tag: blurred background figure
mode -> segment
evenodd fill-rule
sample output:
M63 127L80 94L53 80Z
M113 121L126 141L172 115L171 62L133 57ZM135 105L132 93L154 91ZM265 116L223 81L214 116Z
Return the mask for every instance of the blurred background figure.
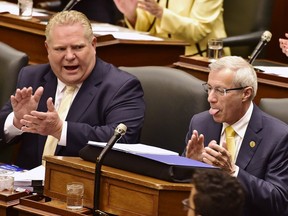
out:
M88 18L88 19L100 22L108 23L117 25L123 21L123 17L122 13L118 10L113 1L114 0L79 0L79 1L73 8L73 10L76 10L81 12L85 14ZM57 12L63 10L65 7L70 1L71 0L55 0L51 1L39 2L38 7Z
M183 40L190 43L191 45L186 47L185 55L196 54L200 54L207 49L207 43L209 38L221 38L226 37L226 34L223 21L223 0L204 1L202 0L156 0L113 0L118 8L124 15L126 25L130 28L140 31L147 32L160 37ZM226 55L230 54L229 49L225 49Z
M285 33L285 37L287 38L283 39L285 38L280 38L279 41L280 48L281 48L283 53L287 56L288 56L288 33Z
M184 207L188 212L187 216L228 216L243 216L243 210L245 195L242 187L235 177L230 176L229 174L221 170L215 169L204 169L202 170L196 170L192 178L192 187L190 197L182 201Z

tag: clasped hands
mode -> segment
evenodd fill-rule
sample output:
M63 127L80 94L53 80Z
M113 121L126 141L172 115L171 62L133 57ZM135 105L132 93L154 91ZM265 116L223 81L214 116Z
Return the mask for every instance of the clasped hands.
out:
M231 154L228 152L227 147L225 142L224 141L223 146L218 145L215 140L213 140L209 143L207 147L204 147L204 137L202 134L198 135L198 131L194 130L190 139L186 147L186 157L196 160L221 168L221 169L226 171L231 174L235 173L236 166L232 160Z
M51 135L58 139L61 137L62 127L63 123L58 114L54 106L53 101L51 97L47 99L47 106L48 112L42 112L36 111L44 90L44 87L38 87L33 96L33 91L32 87L27 88L25 87L22 89L17 89L15 95L10 96L14 115L13 123L15 127L16 127L24 132L34 133L46 136Z

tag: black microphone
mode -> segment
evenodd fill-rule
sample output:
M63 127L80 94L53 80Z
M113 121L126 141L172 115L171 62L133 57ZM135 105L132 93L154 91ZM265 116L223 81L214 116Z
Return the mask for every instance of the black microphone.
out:
M102 216L111 215L104 212L99 209L100 188L101 172L101 168L103 161L105 157L108 152L119 139L126 133L127 127L127 126L121 123L115 128L114 134L110 139L104 148L99 155L96 160L95 174L94 189L94 200L93 215L95 216L100 215Z
M271 39L272 37L272 33L270 31L266 31L262 34L261 38L256 47L252 53L248 58L250 64L252 64L256 58L263 49Z
M67 4L62 11L64 11L71 10L75 5L81 1L82 0L70 0Z

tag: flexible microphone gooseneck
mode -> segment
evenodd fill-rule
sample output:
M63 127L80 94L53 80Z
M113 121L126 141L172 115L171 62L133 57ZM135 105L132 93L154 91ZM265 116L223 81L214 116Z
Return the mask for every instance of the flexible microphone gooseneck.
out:
M272 37L272 33L268 31L266 31L262 34L261 38L256 47L252 53L248 58L249 63L252 64L256 58L263 49L271 39Z
M82 0L70 0L67 4L62 11L68 11L72 9L75 5L81 1Z
M100 200L99 202L100 194L100 187L101 173L101 169L103 162L104 159L106 155L117 141L126 133L127 127L127 126L121 123L115 128L114 134L110 139L104 148L99 155L96 160L95 172L94 191L94 200L93 215L96 216L103 216L110 215L106 213L99 210L99 206Z

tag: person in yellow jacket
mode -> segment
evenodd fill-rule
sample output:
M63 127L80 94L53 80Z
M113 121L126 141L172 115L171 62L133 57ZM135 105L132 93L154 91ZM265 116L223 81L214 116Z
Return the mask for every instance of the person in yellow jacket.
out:
M223 19L223 0L146 0L113 0L118 8L124 15L126 24L129 28L141 31L148 32L153 35L165 38L169 38L183 40L190 43L190 46L186 46L185 54L188 55L199 54L207 49L207 43L209 38L221 38L226 37L226 34ZM229 49L225 50L225 55L230 54ZM206 56L206 52L202 55Z

